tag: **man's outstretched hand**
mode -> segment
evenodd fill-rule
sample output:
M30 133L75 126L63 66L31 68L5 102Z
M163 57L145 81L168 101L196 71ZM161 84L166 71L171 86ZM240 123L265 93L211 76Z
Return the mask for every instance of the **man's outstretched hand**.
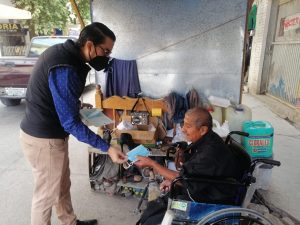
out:
M123 163L127 161L127 156L119 149L115 147L113 147L111 146L108 150L108 154L114 163L122 164Z
M140 156L135 157L137 158L137 160L134 164L139 167L141 168L145 167L149 167L153 168L154 166L154 161L148 157Z

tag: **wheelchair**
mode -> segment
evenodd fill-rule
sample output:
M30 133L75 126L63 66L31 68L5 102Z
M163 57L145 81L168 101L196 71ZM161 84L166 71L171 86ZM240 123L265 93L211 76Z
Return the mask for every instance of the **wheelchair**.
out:
M256 189L255 184L256 180L255 175L257 173L257 169L263 164L267 164L273 166L280 166L280 162L274 160L262 158L251 160L251 158L241 145L232 138L232 134L244 136L249 136L249 134L244 132L234 131L229 133L225 141L228 146L240 163L239 166L241 170L240 179L217 177L199 177L195 178L183 177L179 177L172 181L169 195L168 208L162 221L161 225L190 225L194 224L201 225L242 225L247 224L256 225L272 225L272 222L259 213L253 210L245 208L250 202ZM219 202L213 203L209 203L195 202L193 198L189 195L189 200L176 199L175 186L187 189L186 182L195 182L204 184L225 185L231 187L235 190L235 195L230 203L223 204Z

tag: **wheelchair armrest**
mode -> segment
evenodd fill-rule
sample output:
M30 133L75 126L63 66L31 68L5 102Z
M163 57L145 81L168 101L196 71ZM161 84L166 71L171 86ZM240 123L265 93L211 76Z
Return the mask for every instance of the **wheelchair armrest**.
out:
M256 159L251 162L256 164L260 162L266 164L268 164L274 166L280 166L281 164L281 162L276 160L262 158Z
M245 184L241 183L235 179L230 177L225 177L207 176L199 177L195 178L187 177L183 177L179 176L172 181L170 189L170 198L173 199L175 194L175 186L177 183L182 181L187 182L194 182L208 184L222 184L236 186L245 186ZM184 186L184 183L183 184Z
M266 164L272 166L272 167L275 166L281 166L281 162L276 160L269 159L263 158L256 158L258 159L254 159L251 164L250 170L251 174L253 173L256 167L262 165L262 164Z

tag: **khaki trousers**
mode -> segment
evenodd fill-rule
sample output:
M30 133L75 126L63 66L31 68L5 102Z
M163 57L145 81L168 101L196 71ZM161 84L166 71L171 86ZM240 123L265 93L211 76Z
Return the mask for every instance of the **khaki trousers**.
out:
M74 213L71 200L70 191L71 184L70 177L68 150L68 138L64 139L48 139L32 137L21 130L20 133L21 144L25 157L31 165L34 179L34 187L31 212L31 225L51 225L51 219L52 207L55 206L57 215L61 225L72 225L76 224L76 216Z

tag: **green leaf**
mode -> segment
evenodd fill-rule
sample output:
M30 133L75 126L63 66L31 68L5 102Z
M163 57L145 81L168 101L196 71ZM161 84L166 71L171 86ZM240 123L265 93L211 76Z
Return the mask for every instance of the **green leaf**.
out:
M42 35L50 35L54 28L59 28L65 30L68 24L75 22L70 20L70 15L75 13L70 10L71 7L67 7L70 1L66 0L49 0L46 2L43 0L12 0L12 3L18 8L27 10L31 12L32 16L32 20L28 20L23 24L28 26L30 30L31 36ZM83 19L86 24L90 23L90 1L84 0L76 0L79 10Z

